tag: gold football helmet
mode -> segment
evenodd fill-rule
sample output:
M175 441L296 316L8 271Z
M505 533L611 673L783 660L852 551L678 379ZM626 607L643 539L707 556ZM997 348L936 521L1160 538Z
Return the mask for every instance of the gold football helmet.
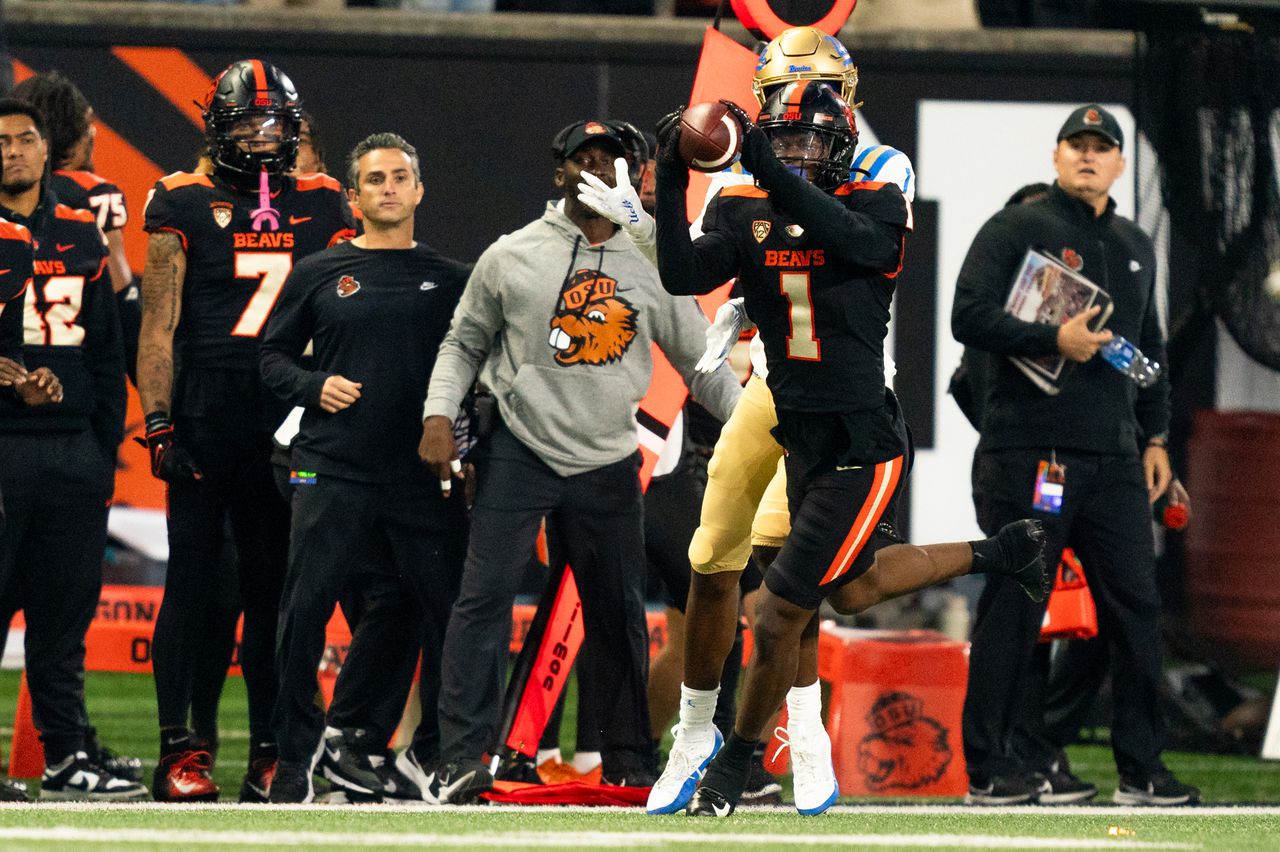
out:
M838 86L841 97L854 106L858 76L857 68L845 47L834 37L815 27L805 26L786 29L766 45L760 54L752 84L754 93L761 106L775 89L787 83L802 80L815 80Z

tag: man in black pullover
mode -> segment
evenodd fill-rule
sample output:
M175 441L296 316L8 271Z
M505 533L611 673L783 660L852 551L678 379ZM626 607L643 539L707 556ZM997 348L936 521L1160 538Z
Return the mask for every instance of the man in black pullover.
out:
M1122 804L1173 805L1197 800L1199 791L1174 779L1160 761L1164 726L1157 699L1161 673L1160 599L1156 585L1150 505L1166 490L1172 476L1165 444L1170 415L1167 377L1142 390L1095 355L1116 333L1136 342L1151 360L1164 363L1164 342L1155 307L1155 257L1151 241L1134 223L1116 215L1108 190L1123 172L1122 132L1113 115L1095 104L1075 109L1060 130L1053 163L1059 177L1044 202L1007 208L988 220L975 238L959 275L951 325L957 341L987 354L990 383L984 402L973 487L978 522L987 531L1015 519L1034 517L1046 526L1046 560L1056 566L1063 546L1072 546L1087 565L1103 633L1112 645L1116 689L1112 742L1121 782L1114 798ZM1026 600L1011 583L993 575L981 596L972 635L969 686L963 717L971 803L1077 802L1097 792L1056 764L1055 749L1042 737L1044 673L1031 664L1046 605ZM1106 331L1090 330L1099 308L1083 312L1058 327L1020 321L1002 310L1014 275L1030 247L1049 252L1108 292L1115 306ZM1058 354L1072 362L1057 395L1047 395L1018 371L1007 356L1037 357ZM1045 482L1063 482L1060 504L1036 498Z
M423 195L416 150L399 136L383 133L367 137L351 154L350 191L363 213L364 235L299 262L284 288L262 343L261 372L265 384L286 402L307 407L293 447L293 526L278 645L281 686L273 717L281 757L271 791L272 802L306 802L312 797L311 772L319 759L329 780L356 794L381 795L372 767L352 765L352 744L339 732L325 732L323 715L313 703L326 623L357 564L405 582L404 605L426 611L423 695L438 695L440 647L465 556L467 523L464 502L443 495L440 480L418 462L422 406L436 356L470 269L413 240L414 212ZM357 627L346 665L387 665L393 662L361 653L363 620ZM435 700L423 704L424 734L434 731ZM304 369L297 363L309 339L313 342L314 369Z
M84 637L98 603L108 507L113 493L116 450L122 438L125 405L124 348L106 266L105 240L91 213L62 206L48 189L48 144L41 114L25 101L0 100L0 146L5 168L0 190L0 215L28 229L35 247L32 278L24 299L6 303L0 322L15 308L23 308L25 368L42 376L50 371L60 379L64 394L60 404L31 407L17 400L0 397L0 488L4 492L6 521L0 552L0 590L13 595L26 614L26 664L36 727L41 733L47 762L41 786L43 798L114 800L146 796L147 788L95 766L86 751L86 716L83 703Z

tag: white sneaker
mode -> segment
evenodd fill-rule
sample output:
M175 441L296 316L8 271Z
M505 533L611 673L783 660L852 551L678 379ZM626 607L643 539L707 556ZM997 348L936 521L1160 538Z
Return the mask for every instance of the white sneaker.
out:
M648 814L655 815L676 813L684 809L690 800L710 761L723 745L723 736L713 724L694 732L678 724L672 731L675 737L666 766L661 776L651 789L646 808Z
M790 748L795 804L798 812L803 815L816 815L824 812L839 798L839 787L835 777L831 754L831 743L825 728L820 725L807 725L803 730L776 728L775 735Z

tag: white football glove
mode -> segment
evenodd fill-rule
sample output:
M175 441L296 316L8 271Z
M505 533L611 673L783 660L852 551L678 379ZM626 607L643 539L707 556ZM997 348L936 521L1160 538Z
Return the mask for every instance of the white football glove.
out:
M582 181L578 186L578 201L620 226L637 242L653 242L655 227L654 218L644 210L637 193L631 183L627 163L624 158L616 158L615 163L615 186L611 188L596 176L585 171L581 175Z
M738 340L742 329L751 325L744 308L742 297L726 301L718 310L714 320L705 331L706 341L706 350L695 366L696 371L702 373L712 373L723 363Z

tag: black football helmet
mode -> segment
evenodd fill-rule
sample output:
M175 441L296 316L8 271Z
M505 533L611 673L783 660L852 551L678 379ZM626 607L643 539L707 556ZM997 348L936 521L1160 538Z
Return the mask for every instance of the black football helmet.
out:
M772 93L766 101L756 123L766 134L778 159L825 191L831 191L848 181L859 135L854 114L848 103L827 84L808 80L801 80L786 84Z
M215 167L242 175L256 176L264 170L273 175L282 174L292 169L296 160L302 116L302 102L291 80L275 66L257 59L235 61L214 79L203 105L208 144ZM235 134L236 128L246 120L260 118L262 129L279 136L280 144L275 151L244 150Z
M608 120L606 122L622 140L626 149L625 157L628 164L628 170L631 183L638 191L644 177L651 154L649 145L642 132L633 124L624 120Z

